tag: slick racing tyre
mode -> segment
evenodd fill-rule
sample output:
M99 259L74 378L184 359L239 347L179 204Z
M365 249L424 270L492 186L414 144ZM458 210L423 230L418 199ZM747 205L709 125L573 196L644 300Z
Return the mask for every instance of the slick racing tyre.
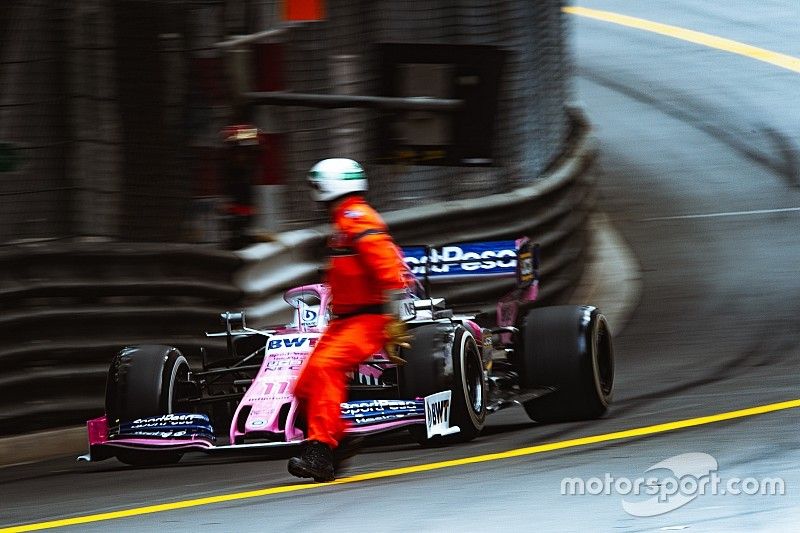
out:
M487 385L479 347L473 335L460 325L446 326L439 324L429 324L412 329L411 348L403 350L400 355L408 362L398 368L398 374L401 398L420 398L442 391L451 390L450 426L459 426L460 432L444 437L427 438L427 429L423 426L412 426L409 430L416 441L422 445L441 445L472 440L482 431L487 413Z
M531 310L526 316L522 325L522 356L518 361L522 386L529 389L538 386L553 386L556 392L525 402L524 407L529 417L537 422L558 422L597 418L605 413L611 400L614 376L614 356L610 331L606 319L596 308L589 306L556 306Z
M106 389L106 412L109 426L114 426L141 418L151 417L180 412L188 412L188 407L181 402L187 396L181 387L189 379L189 365L185 357L174 347L159 345L145 345L124 348L113 358L108 375ZM178 462L183 454L178 451L156 451L120 449L116 451L117 459L127 464L136 465L168 464Z

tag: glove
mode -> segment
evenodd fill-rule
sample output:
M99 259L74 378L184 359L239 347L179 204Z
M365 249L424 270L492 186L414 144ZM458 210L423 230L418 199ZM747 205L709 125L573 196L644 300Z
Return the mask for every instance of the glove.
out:
M401 365L407 363L404 359L398 356L399 348L410 348L410 341L412 337L409 333L405 323L394 315L385 327L385 334L387 338L384 348L389 360L395 364Z

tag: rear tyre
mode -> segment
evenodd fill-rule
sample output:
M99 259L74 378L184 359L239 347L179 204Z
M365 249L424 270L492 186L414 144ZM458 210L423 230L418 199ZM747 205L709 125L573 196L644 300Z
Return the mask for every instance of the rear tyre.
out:
M113 359L109 370L106 389L106 412L110 426L140 418L159 416L176 412L187 412L189 407L184 402L187 395L182 385L189 380L189 365L185 357L174 347L159 345L145 345L124 348ZM159 451L120 449L116 451L117 459L127 464L136 465L159 465L175 463L181 459L183 453L179 451Z
M487 384L480 351L473 335L462 326L447 327L437 324L419 326L412 330L413 338L411 348L403 351L402 356L408 363L398 368L401 398L419 398L446 390L451 390L450 426L459 426L460 431L453 435L428 439L426 427L414 426L408 428L412 436L421 445L432 446L471 441L483 430L487 413Z
M529 417L538 422L559 422L598 418L606 412L612 397L614 374L614 360L611 336L606 318L596 308L589 306L557 306L531 310L525 318L522 329L522 357L520 361L521 384L527 388L539 386L554 386L556 391L543 397L525 402L524 407Z

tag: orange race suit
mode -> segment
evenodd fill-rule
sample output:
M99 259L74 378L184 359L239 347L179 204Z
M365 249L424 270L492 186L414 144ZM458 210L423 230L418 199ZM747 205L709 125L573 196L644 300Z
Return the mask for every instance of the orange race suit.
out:
M332 294L332 312L334 316L309 357L296 383L294 393L303 406L306 415L308 439L322 442L333 448L337 448L345 429L345 424L341 417L340 404L347 399L347 375L356 365L381 349L388 338L384 329L392 318L383 308L388 292L406 289L406 267L399 250L387 232L386 225L376 211L359 194L347 197L334 207L332 214L333 233L329 240L329 261L326 279Z

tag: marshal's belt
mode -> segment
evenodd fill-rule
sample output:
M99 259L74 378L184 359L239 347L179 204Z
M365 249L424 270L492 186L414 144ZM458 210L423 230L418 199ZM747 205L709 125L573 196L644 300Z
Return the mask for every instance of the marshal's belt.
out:
M374 304L357 308L353 311L347 313L343 313L335 314L334 319L339 320L350 318L361 315L374 314L385 314L385 310L383 304Z

